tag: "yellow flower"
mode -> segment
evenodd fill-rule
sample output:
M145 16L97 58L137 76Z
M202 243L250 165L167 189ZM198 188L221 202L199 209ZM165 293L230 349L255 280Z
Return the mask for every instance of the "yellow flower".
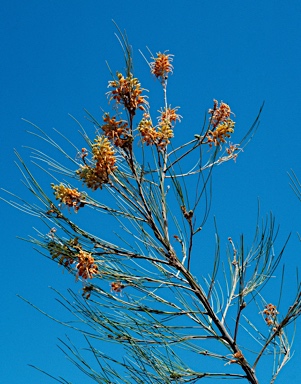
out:
M142 138L142 142L144 142L148 145L151 145L156 143L156 140L158 136L158 132L156 130L153 126L151 120L145 118L143 119L142 119L138 126L138 129L141 134Z
M177 114L178 107L174 108L169 108L159 111L160 115L158 118L158 123L156 127L153 127L152 123L148 114L145 114L145 116L138 125L138 129L142 136L142 142L144 142L148 145L154 144L161 149L166 147L170 143L170 139L174 136L173 130L173 126L177 120L180 121L181 116Z
M95 143L92 146L93 160L95 160L96 164L96 168L98 168L105 169L108 173L109 174L116 168L114 165L116 162L115 154L114 150L109 141L106 137L101 136L97 136L95 140L94 139Z
M96 137L95 142L92 146L92 150L93 156L94 166L84 165L76 172L86 185L90 189L95 190L99 188L101 189L103 184L108 183L109 179L109 175L118 167L114 165L116 164L116 159L114 150L109 141L106 137L100 136Z
M208 142L211 147L213 142L215 147L216 146L226 142L226 138L229 138L234 131L235 122L230 119L227 119L227 120L220 122L218 126L213 130L208 130L207 135Z
M180 121L181 116L177 114L178 107L174 108L173 109L169 107L159 111L161 115L159 116L158 129L158 141L157 145L162 148L165 148L170 142L169 138L170 139L174 136L173 129L173 125L177 120Z
M81 201L85 199L85 198L79 191L78 193L78 189L72 189L67 187L63 184L57 185L52 184L52 188L54 189L55 198L70 208L74 208L75 212L76 212L85 204Z

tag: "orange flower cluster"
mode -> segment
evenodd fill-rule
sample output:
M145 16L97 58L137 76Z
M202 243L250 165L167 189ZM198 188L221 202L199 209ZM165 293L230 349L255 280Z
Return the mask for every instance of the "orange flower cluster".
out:
M154 62L150 63L151 71L152 75L153 74L163 82L167 80L169 72L170 73L172 73L173 67L171 63L173 59L172 58L173 55L159 52L156 58L153 58Z
M55 198L61 202L62 203L68 206L68 208L73 208L76 213L78 212L79 208L83 207L84 205L83 201L85 198L79 191L78 193L78 189L73 189L69 188L62 184L58 185L56 185L52 184L51 186L54 190Z
M211 128L207 132L206 136L210 147L214 144L214 147L226 142L226 138L229 138L231 133L235 132L234 131L235 122L230 118L231 112L230 106L222 102L218 106L218 101L214 99L214 105L212 109L209 109L208 113L211 114L210 124Z
M226 142L226 138L229 138L234 131L235 122L230 119L227 119L227 120L220 123L215 129L216 130L208 130L206 135L210 148L214 143L214 146L222 145L220 144Z
M115 89L107 93L110 95L110 100L114 99L117 104L122 104L129 112L131 116L135 115L137 109L145 110L145 106L147 103L145 96L141 95L144 90L136 77L135 79L131 73L129 77L124 77L121 73L117 72L117 80L110 81L108 86L115 88Z
M109 179L109 175L118 167L115 166L116 160L115 153L111 145L109 140L105 137L97 136L94 143L92 147L93 159L95 163L94 167L87 165L81 166L81 168L76 172L83 181L87 187L93 189L91 190L101 189L103 184L108 183Z
M265 307L264 311L263 309L263 314L266 316L265 319L266 324L269 326L275 325L275 323L276 317L279 312L277 310L275 305L271 304L267 304Z
M170 108L170 107L166 109L160 111L161 115L159 119L162 121L165 121L169 123L179 121L181 121L181 116L177 114L178 107L174 108Z
M158 132L157 131L153 126L151 120L148 118L143 118L139 124L138 126L138 130L139 130L142 136L142 141L149 145L155 144L158 136Z
M158 142L157 146L165 148L170 142L170 140L168 140L174 136L173 131L173 127L172 123L175 123L177 120L180 121L181 116L176 113L178 108L172 108L174 109L169 108L159 111L161 112L161 116L159 117L158 130Z
M77 279L80 275L83 279L92 279L94 274L98 274L98 267L95 263L95 261L91 254L81 249L80 249L78 254L77 255L79 261L76 266L77 270L78 270L77 275Z
M218 127L216 126L222 122L224 122L230 118L231 112L232 114L230 107L225 103L221 102L219 107L218 105L218 101L214 99L214 105L212 109L209 109L208 113L212 115L210 122L213 128Z
M92 255L88 252L83 250L81 246L78 242L77 238L69 240L66 244L61 244L54 241L49 242L47 246L51 255L52 259L59 258L59 264L63 265L67 268L71 265L77 260L79 261L76 265L77 273L77 280L79 276L86 280L87 278L92 279L94 275L98 274L98 268Z
M144 115L144 119L139 123L138 128L142 136L142 141L149 145L155 144L158 147L163 149L171 142L168 140L174 136L173 131L173 125L177 120L180 121L181 116L177 114L177 108L168 108L160 111L161 114L158 120L159 120L157 127L153 127L149 115L147 114Z
M116 116L111 118L109 114L107 113L103 116L103 120L106 124L102 125L102 129L104 133L109 139L113 141L115 146L123 148L124 147L131 142L132 138L127 122L122 120L116 120Z

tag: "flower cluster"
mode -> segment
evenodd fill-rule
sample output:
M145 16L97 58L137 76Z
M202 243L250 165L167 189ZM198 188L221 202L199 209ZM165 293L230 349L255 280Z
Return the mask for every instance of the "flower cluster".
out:
M109 114L107 112L103 117L104 124L101 127L106 137L113 141L113 142L116 147L120 147L122 148L124 147L131 142L132 138L127 122L122 120L116 120L116 116L111 118Z
M103 184L108 183L109 179L109 175L118 167L115 166L116 160L115 153L111 145L109 140L105 137L96 136L95 142L92 146L92 150L94 163L93 167L85 164L76 172L83 181L88 188L95 190L99 188L101 189Z
M153 74L163 82L167 80L169 72L170 73L172 73L173 67L171 63L173 59L172 58L173 55L159 52L156 58L153 58L154 62L150 63L151 71L152 75Z
M175 124L177 120L180 121L181 116L177 114L177 109L179 108L173 108L173 109L169 107L170 108L164 108L166 109L160 111L161 114L159 118L158 127L158 146L164 148L165 146L171 142L168 140L174 136L173 131L173 123Z
M230 107L225 103L221 102L219 107L218 105L218 101L214 99L214 105L212 109L209 109L208 113L212 115L210 122L213 128L217 127L218 124L225 121L230 118L231 112L232 114Z
M145 116L140 122L138 126L138 129L141 134L142 137L142 141L149 145L155 144L158 136L158 132L157 131L153 126L152 122L147 114L145 114Z
M230 119L227 120L222 122L214 129L216 130L208 130L206 136L210 147L213 143L215 147L216 146L221 145L221 143L225 143L226 142L226 138L230 138L231 135L234 131L235 122Z
M91 253L84 251L79 243L77 238L70 240L65 244L58 243L54 241L49 242L47 246L49 250L50 254L53 259L59 258L59 264L60 264L67 268L71 266L74 262L78 261L76 265L77 273L77 280L79 276L86 280L87 279L92 279L94 275L98 274L98 268L93 257Z
M177 120L180 121L181 116L177 114L177 108L172 109L170 107L160 111L160 115L158 119L158 123L156 127L153 127L152 123L148 114L144 114L144 119L139 123L138 128L140 132L142 137L142 141L149 145L155 144L160 148L164 148L170 143L170 139L174 136L173 131L174 125Z
M86 198L81 194L83 193L78 192L78 189L74 189L67 187L64 184L56 185L53 184L51 185L54 190L55 198L70 208L73 208L76 213L78 212L79 208L83 207L84 206L84 202L82 201Z
M207 130L206 136L208 141L207 142L211 148L211 145L218 146L226 142L226 138L229 138L234 131L235 122L230 118L231 112L230 106L222 102L221 102L219 107L218 105L218 101L214 99L214 107L207 112L211 114L210 125L211 129Z
M132 74L125 78L121 73L117 72L117 80L110 81L108 87L116 88L109 92L110 100L115 100L117 104L123 105L129 112L131 116L135 115L137 109L145 110L145 106L147 103L145 96L142 95L143 89L137 78L134 78Z
M92 279L94 275L98 274L98 267L95 263L95 261L91 253L85 251L81 249L79 249L79 253L77 255L78 261L79 261L76 266L77 270L77 279L79 276L86 280L87 279Z
M263 309L263 313L265 316L265 321L268 326L275 326L276 322L276 319L278 312L275 305L271 304L267 304L265 307L264 311Z

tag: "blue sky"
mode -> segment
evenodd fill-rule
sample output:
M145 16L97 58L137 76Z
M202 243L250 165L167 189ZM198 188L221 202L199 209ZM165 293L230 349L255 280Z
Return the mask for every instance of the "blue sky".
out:
M103 115L99 107L107 108L107 100L105 94L110 76L104 60L108 60L113 71L123 69L123 60L112 19L126 32L133 47L135 72L141 79L145 88L154 88L154 81L148 74L148 69L138 50L146 51L146 45L154 52L169 50L174 56L174 74L169 83L169 100L173 106L180 105L183 119L175 134L187 138L198 132L206 110L211 107L213 98L227 102L235 113L236 127L234 140L241 138L253 122L261 105L265 101L259 129L255 137L234 165L229 163L217 169L212 214L216 215L222 234L238 237L241 232L253 233L259 197L262 216L272 210L280 226L279 247L289 232L294 232L285 256L288 276L287 281L294 280L296 267L300 266L301 247L295 233L301 230L301 206L290 188L287 172L292 168L301 179L300 152L301 133L300 129L301 81L300 70L301 52L300 1L266 2L257 0L205 1L87 1L30 1L2 0L0 16L0 48L1 52L0 73L1 92L0 96L1 122L0 138L2 155L0 164L1 186L25 196L18 171L14 164L13 147L26 156L27 151L22 146L36 144L36 140L25 132L29 128L21 119L28 119L48 132L54 127L71 137L78 130L68 113L84 122L85 108L97 116ZM17 297L20 294L50 314L59 314L61 310L49 285L65 291L74 281L54 264L43 258L26 243L15 239L31 235L38 223L1 202L2 274L1 358L0 382L14 384L22 382L32 384L54 382L26 365L32 363L55 375L62 374L75 384L82 382L78 373L66 360L56 347L58 337L63 338L67 330L44 317ZM295 341L296 354L277 383L300 382L301 336L300 331ZM286 295L292 294L294 286L287 285Z

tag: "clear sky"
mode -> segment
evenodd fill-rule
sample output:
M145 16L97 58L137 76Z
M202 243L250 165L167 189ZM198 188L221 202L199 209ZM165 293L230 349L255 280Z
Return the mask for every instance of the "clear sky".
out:
M301 247L295 233L301 230L301 206L290 188L287 173L292 167L301 180L300 152L301 132L300 128L301 82L300 70L301 54L301 2L296 0L284 1L238 0L195 1L155 0L150 1L74 0L2 0L0 16L0 112L1 125L0 138L2 156L0 164L1 186L25 196L26 192L22 187L20 174L14 164L13 148L17 149L26 157L27 152L22 146L30 146L37 141L25 132L29 127L21 118L30 120L48 132L54 127L71 137L78 130L68 113L84 122L85 108L95 115L102 116L100 107L107 108L105 93L110 75L104 60L108 60L113 71L123 69L122 52L114 34L116 30L111 20L115 20L121 28L126 30L133 48L136 74L153 88L153 78L147 77L148 69L138 50L146 51L146 45L154 52L167 50L174 55L174 74L169 83L169 96L171 104L180 106L183 120L175 135L188 137L198 132L206 110L211 107L213 98L227 102L235 113L236 127L234 141L239 141L255 119L261 104L265 101L259 129L254 139L237 160L236 164L226 164L216 172L212 214L216 215L223 235L237 237L243 232L253 234L259 197L262 215L273 211L280 226L279 249L288 233L293 232L292 238L285 254L288 276L285 294L289 298L293 292L296 266L300 266ZM48 313L60 316L61 308L49 286L63 291L70 286L76 289L73 278L33 250L30 245L15 238L34 234L33 228L39 225L35 220L1 203L2 281L2 313L0 317L1 340L0 353L0 383L11 384L23 383L32 384L54 382L26 365L34 364L54 375L63 375L75 384L84 382L78 372L57 349L57 337L63 338L69 331L43 316L16 296L21 295ZM301 322L295 342L296 354L280 377L278 383L296 383L301 381L300 367L301 351Z

